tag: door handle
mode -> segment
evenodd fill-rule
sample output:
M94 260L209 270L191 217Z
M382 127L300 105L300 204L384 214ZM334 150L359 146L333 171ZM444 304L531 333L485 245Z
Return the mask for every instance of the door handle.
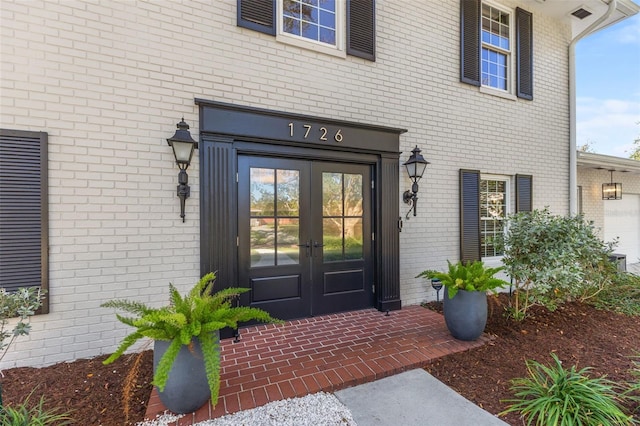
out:
M314 250L313 255L315 258L317 251L314 249L317 249L325 246L324 245L316 241L314 241L313 246Z
M305 247L305 253L306 257L308 257L310 256L310 252L311 246L310 242L306 242L303 244L298 244L298 247Z

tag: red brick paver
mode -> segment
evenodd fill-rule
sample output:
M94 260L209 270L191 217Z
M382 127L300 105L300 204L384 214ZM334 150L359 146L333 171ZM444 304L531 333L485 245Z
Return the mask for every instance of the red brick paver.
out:
M484 335L474 342L462 342L451 337L441 315L420 306L410 306L388 314L370 309L289 321L282 325L263 325L241 328L239 343L230 338L221 341L221 381L219 398L215 409L208 402L194 414L185 416L176 424L182 426L259 406L275 400L302 396L320 391L330 392L371 381L412 369L422 367L435 358L483 345L490 339ZM154 389L147 408L146 418L151 419L164 412L165 408Z

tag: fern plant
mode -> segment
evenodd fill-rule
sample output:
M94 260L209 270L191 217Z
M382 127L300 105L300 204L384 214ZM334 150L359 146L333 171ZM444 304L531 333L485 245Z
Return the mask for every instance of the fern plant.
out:
M214 407L217 401L220 382L220 369L219 342L214 336L215 331L228 327L236 329L239 323L254 320L262 322L281 322L260 309L249 307L234 307L231 302L241 294L250 290L246 288L227 288L214 293L213 288L216 273L210 273L203 276L184 298L171 283L170 286L170 305L159 308L152 308L138 302L125 300L114 300L103 303L102 307L114 308L136 315L132 318L116 314L119 321L137 329L125 337L115 352L105 360L103 364L110 364L120 357L135 342L144 337L171 342L167 350L160 360L154 374L153 383L160 391L164 391L171 368L182 346L191 346L193 338L197 337L201 344L208 384L211 392L211 400Z
M437 278L447 289L450 300L456 295L459 290L472 291L485 291L494 290L501 287L510 285L509 283L493 276L503 269L503 267L486 267L482 261L478 261L463 263L461 260L454 264L447 260L448 266L448 273L440 272L433 270L426 270L420 273L416 278L420 277L430 279Z

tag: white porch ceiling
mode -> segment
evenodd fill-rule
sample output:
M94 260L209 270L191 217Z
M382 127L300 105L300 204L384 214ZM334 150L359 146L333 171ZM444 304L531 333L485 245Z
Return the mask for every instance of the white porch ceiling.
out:
M577 161L577 167L610 170L618 172L625 172L640 176L640 161L625 158L585 152L578 152Z

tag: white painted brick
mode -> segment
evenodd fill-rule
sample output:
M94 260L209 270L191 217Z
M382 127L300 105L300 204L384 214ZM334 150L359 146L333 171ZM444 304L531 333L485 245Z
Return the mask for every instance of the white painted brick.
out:
M33 318L34 331L9 353L1 366L42 365L112 352L128 331L109 310L97 306L111 298L129 297L158 306L166 302L169 281L186 291L199 276L199 155L188 169L192 195L187 202L187 223L181 223L175 190L178 170L166 141L182 116L190 125L193 136L197 134L199 116L194 97L250 106L408 129L401 137L402 163L415 144L431 163L420 186L419 216L405 221L401 241L401 295L404 306L435 298L435 292L417 274L426 268L441 268L458 258L458 169L469 168L497 174L533 173L534 207L566 214L568 202L568 182L568 74L567 51L570 29L540 14L534 14L534 101L511 101L480 93L476 88L459 83L459 0L428 2L391 0L377 3L377 62L351 57L340 59L278 43L275 38L236 26L236 0L161 2L137 1L105 2L4 0L0 5L2 63L0 127L49 133L50 261L51 314ZM410 187L407 177L401 176L400 192ZM527 5L525 1L503 0L507 6ZM399 200L401 215L408 207ZM414 28L405 23L420 21Z

